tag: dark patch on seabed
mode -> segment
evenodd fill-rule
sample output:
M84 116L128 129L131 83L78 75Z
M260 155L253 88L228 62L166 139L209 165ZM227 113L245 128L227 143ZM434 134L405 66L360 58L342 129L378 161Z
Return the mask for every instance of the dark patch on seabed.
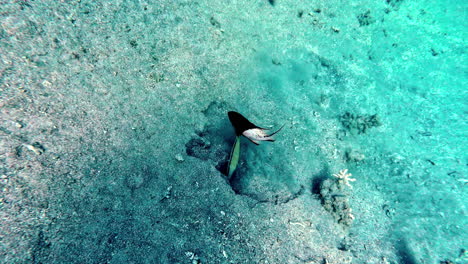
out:
M196 131L196 136L186 143L186 151L187 155L198 158L202 160L211 160L216 164L216 168L222 173L226 175L227 171L226 165L229 157L230 148L233 141L231 126L227 118L227 112L231 109L226 102L212 102L203 112L207 120L205 127L202 131Z
M405 239L403 238L402 238L398 240L395 246L396 250L397 250L397 254L402 264L417 264L419 263L415 258L412 253Z

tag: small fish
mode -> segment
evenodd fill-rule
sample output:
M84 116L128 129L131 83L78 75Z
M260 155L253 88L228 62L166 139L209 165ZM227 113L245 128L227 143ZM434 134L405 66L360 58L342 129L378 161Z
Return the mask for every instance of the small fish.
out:
M267 134L265 130L269 130L264 128L259 127L252 123L247 119L239 113L232 111L228 112L229 119L235 130L237 136L243 135L253 143L259 146L259 141L269 141L271 142L276 141L271 137L279 132L284 126L284 125L279 129L271 134Z

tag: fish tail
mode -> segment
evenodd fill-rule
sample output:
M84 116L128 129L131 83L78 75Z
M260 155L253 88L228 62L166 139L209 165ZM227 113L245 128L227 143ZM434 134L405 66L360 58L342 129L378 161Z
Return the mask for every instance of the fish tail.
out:
M284 123L278 130L267 136L269 138L270 138L274 135L282 130L285 125Z

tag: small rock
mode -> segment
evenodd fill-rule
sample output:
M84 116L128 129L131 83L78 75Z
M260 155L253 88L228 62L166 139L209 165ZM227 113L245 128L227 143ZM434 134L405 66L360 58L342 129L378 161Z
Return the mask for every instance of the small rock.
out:
M15 121L15 126L18 128L23 128L24 126L24 124L23 123L19 121Z
M345 158L347 162L359 162L365 159L365 155L360 152L356 150L347 150L345 153Z
M217 28L220 28L221 26L220 22L216 20L214 16L213 15L210 19L210 21L211 25Z
M165 199L169 199L171 197L172 189L174 187L170 186L166 189L166 193L165 191L163 198L162 197L161 201Z
M302 18L304 13L304 10L299 10L297 16L300 18Z
M40 155L44 153L45 149L39 142L36 142L31 145L27 144L25 144L25 147L29 150L33 151L36 155Z
M180 154L176 154L175 157L176 160L180 162L183 162L184 160L183 156Z
M277 66L281 65L281 63L278 59L274 58L272 60L272 64L277 65Z
M201 262L198 256L196 256L198 255L192 252L188 251L184 253L186 254L185 255L191 260L192 260L191 264L200 264Z
M50 88L52 84L50 81L46 80L45 79L42 83L45 87Z

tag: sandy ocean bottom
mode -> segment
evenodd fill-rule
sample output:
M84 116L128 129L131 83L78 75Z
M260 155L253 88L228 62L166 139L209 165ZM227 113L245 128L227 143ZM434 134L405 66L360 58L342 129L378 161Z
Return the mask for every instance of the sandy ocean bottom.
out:
M62 1L0 0L0 263L181 263L360 264L468 264L467 171L467 49L466 38L468 2L464 1L395 0L363 1L234 0ZM255 145L242 137L239 164L233 177L226 176L226 166L235 135L226 112L235 110L260 127L276 129L285 124L273 141Z

